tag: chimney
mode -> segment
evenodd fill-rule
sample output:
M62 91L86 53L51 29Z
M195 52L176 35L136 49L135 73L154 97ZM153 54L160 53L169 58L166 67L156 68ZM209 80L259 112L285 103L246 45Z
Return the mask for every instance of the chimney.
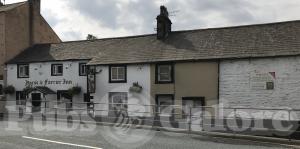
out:
M41 0L28 0L28 1L30 8L31 9L36 12L39 13L40 13L41 4Z
M33 45L35 40L33 39L35 39L34 35L35 29L35 20L36 22L39 18L41 7L41 0L28 0L29 8L29 33L30 31L29 44L32 45Z
M160 9L160 13L157 17L156 20L157 18L157 39L163 40L164 39L168 36L171 31L171 27L172 23L170 19L169 18L169 14L167 8L165 6L161 6Z

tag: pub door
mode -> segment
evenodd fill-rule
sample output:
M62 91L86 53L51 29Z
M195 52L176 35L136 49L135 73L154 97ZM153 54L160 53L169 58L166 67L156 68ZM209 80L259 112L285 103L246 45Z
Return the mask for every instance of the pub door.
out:
M32 113L36 112L40 112L41 110L41 93L33 93L31 94L32 98Z

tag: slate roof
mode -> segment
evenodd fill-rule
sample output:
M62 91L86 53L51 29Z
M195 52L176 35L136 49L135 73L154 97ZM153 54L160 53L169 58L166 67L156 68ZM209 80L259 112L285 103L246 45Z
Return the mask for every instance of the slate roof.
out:
M8 11L12 9L16 8L26 3L27 2L20 2L18 3L8 4L1 6L0 7L0 12L3 12Z
M238 58L265 57L300 55L300 21L290 21L284 22L265 24L232 27L205 29L185 31L177 31L173 32L163 41L156 39L156 34L127 37L101 39L92 41L83 41L67 42L55 44L48 44L36 45L27 49L22 53L7 63L22 63L48 61L67 60L77 60L90 59L89 64L115 64L144 63L164 61L199 60L219 59Z

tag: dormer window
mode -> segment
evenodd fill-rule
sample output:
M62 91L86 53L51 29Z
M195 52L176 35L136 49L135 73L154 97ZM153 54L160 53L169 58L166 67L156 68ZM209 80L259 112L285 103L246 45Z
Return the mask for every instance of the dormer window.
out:
M18 78L29 78L29 65L27 64L22 64L18 65Z

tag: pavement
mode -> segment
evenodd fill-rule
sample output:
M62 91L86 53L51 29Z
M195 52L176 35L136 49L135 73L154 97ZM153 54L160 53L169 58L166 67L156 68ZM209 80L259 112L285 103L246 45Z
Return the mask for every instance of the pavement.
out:
M24 121L20 122L14 121L0 121L0 149L53 149L51 148L60 149L76 148L83 149L114 149L123 148L154 149L193 149L197 148L206 149L279 149L296 148L296 146L290 146L264 142L250 141L246 140L225 138L190 134L176 133L172 132L156 131L148 129L138 129L131 127L122 126L117 124L113 126L106 126L89 123L79 123L74 122L72 123L48 121L31 120L29 121Z

